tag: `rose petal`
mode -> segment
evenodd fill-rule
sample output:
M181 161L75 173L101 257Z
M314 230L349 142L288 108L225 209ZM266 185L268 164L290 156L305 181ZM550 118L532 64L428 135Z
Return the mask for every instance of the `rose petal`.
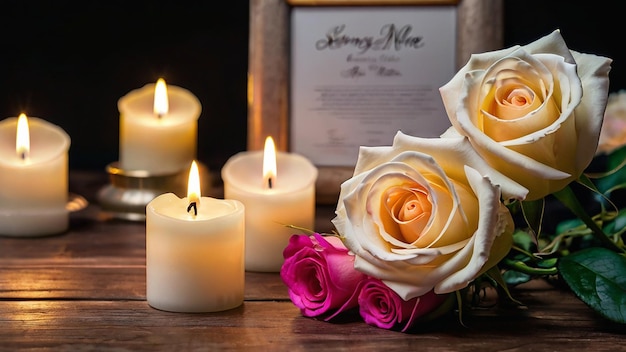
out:
M311 236L297 235L292 236L284 252L285 259L280 272L281 278L287 286L290 299L300 309L303 316L312 317L319 317L325 320L331 320L339 314L356 306L359 288L365 276L361 273L355 270L353 264L354 258L338 238L331 236L327 239L319 234L315 234Z
M522 200L526 197L528 190L508 177L493 168L476 152L467 138L458 134L456 130L451 129L445 134L445 138L423 138L411 136L398 132L394 139L394 148L397 152L413 150L418 150L425 154L441 156L436 161L449 177L455 179L464 179L465 175L459 165L467 165L477 170L483 174L490 174L493 182L501 187L502 193L505 199L517 199Z

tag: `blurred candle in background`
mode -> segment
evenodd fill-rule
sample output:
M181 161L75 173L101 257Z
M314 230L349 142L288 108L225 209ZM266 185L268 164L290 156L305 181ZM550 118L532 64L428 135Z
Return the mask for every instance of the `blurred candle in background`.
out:
M265 150L241 152L231 157L224 166L221 172L224 185L224 198L240 200L246 208L246 240L245 263L247 271L279 272L284 260L282 253L288 242L291 235L300 231L285 226L290 225L312 230L315 222L315 182L317 178L317 168L305 157L295 154L276 151L271 137L267 137Z
M201 105L197 97L187 90L183 88L166 84L164 79L160 78L156 84L147 84L142 88L131 91L118 101L118 107L120 114L120 156L119 165L121 169L129 171L145 171L151 175L162 175L176 173L189 167L190 163L196 158L197 148L197 121L201 112Z
M69 223L69 213L66 207L68 199L68 152L70 145L70 138L63 129L42 119L31 117L21 114L18 118L10 117L0 122L0 235L13 236L42 236L60 233L67 230Z

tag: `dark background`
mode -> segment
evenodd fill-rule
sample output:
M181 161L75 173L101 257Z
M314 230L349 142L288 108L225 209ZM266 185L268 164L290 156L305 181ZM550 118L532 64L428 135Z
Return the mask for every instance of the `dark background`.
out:
M199 120L198 159L218 171L229 156L246 149L247 118L248 0L216 1L192 1L182 0L167 2L141 0L129 1L81 1L5 0L0 3L0 119L25 113L29 116L41 117L62 127L71 136L70 169L103 170L106 165L118 159L119 114L116 101L130 91L163 77L171 84L183 87L194 93L202 103L202 113ZM619 1L597 1L586 2L530 0L524 1L505 0L505 46L528 43L559 28L571 49L610 57L614 59L611 75L611 92L626 87L625 72L626 59L622 35L625 20L618 10Z
M41 117L64 128L73 141L70 150L70 168L105 170L106 164L118 160L119 146L119 114L116 101L128 92L164 77L168 84L184 87L197 96L203 107L198 123L198 159L214 168L220 167L227 157L245 148L247 116L246 94L248 38L248 0L220 1L191 1L181 0L165 2L141 0L71 1L10 0L0 2L0 119L25 113L29 116Z
M517 44L525 44L535 40L547 34L556 29L560 29L562 35L571 50L603 56L613 59L612 69L610 73L610 92L626 89L626 42L622 39L626 22L621 6L623 2L618 0L569 1L565 0L527 0L523 1L509 0L504 0L504 35L505 47Z

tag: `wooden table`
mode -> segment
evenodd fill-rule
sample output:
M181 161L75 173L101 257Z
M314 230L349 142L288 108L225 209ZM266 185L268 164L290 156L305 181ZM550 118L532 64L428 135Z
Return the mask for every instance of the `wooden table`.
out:
M465 327L453 318L442 320L417 333L407 334L374 328L360 322L333 324L302 317L296 307L289 301L286 289L276 273L246 273L245 304L235 309L219 313L201 314L185 314L160 311L147 306L145 292L145 223L112 220L103 215L94 199L95 192L107 182L105 174L71 172L70 190L86 197L92 202L86 209L72 214L70 230L65 234L41 238L0 238L0 351L26 350L83 351L87 350L146 351L164 350L171 351L219 350L304 351L310 350L399 351L553 351L572 350L605 351L626 350L626 326L614 324L599 317L567 291L560 291L539 282L515 290L513 295L528 306L524 308L501 307L474 311L464 319ZM319 228L324 231L329 230L333 207L322 207L318 210Z

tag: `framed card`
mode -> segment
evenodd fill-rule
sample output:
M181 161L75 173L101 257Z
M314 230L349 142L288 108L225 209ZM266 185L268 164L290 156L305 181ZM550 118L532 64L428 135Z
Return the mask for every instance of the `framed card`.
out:
M278 148L306 156L318 167L319 173L316 189L318 203L336 203L341 183L351 177L360 146L390 145L397 131L424 137L437 137L450 126L438 89L450 80L458 68L466 62L471 53L497 49L502 46L501 0L422 1L324 0L316 1L294 0L250 0L248 150L262 149L266 136L272 136Z

